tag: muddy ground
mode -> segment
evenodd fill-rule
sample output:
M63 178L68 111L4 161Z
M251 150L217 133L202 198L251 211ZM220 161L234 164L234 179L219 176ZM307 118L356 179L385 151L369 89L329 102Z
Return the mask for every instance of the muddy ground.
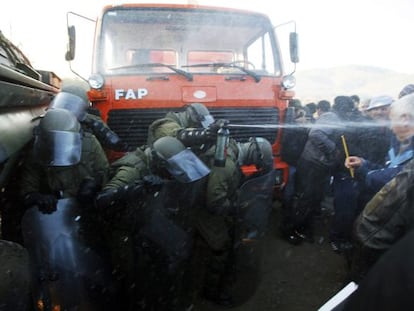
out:
M194 307L192 311L219 311L223 310L238 311L316 311L339 290L343 287L346 274L346 265L344 257L333 252L329 246L328 233L332 208L332 203L325 203L325 214L316 220L315 244L306 243L296 246L290 244L281 238L278 230L281 217L281 210L280 203L276 201L273 206L267 234L263 242L264 253L262 257L261 279L256 287L254 275L246 273L240 277L240 281L235 289L235 297L242 302L238 306L231 308L224 308L204 300L199 301Z
M287 311L308 311L317 310L339 290L343 287L346 274L346 263L344 257L333 252L329 246L328 233L332 205L328 204L322 217L316 219L315 232L315 244L306 243L296 246L289 244L281 238L278 229L281 209L279 202L274 203L267 236L263 242L265 251L262 260L262 267L261 280L256 290L252 289L252 281L247 276L241 283L243 288L240 292L243 297L249 297L245 302L236 307L225 309L235 311L264 311L268 310ZM195 310L205 311L216 310L225 310L223 308L205 301L200 301ZM254 293L249 296L246 292Z

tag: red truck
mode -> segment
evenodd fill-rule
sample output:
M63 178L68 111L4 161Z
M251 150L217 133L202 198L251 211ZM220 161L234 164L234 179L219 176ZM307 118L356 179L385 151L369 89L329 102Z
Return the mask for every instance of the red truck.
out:
M252 136L261 136L273 143L274 167L277 171L275 186L283 185L288 175L288 166L280 158L280 138L288 101L295 95L291 88L295 86L294 69L286 73L282 62L281 44L269 17L264 14L244 10L195 5L151 4L125 4L105 7L95 21L95 35L93 49L92 71L88 80L90 88L88 94L92 105L100 111L103 119L117 134L133 148L146 143L148 125L156 119L164 116L167 111L177 111L187 104L195 102L204 103L216 119L227 119L232 124L241 126L231 128L231 136L240 141L245 141ZM76 21L81 15L68 12L68 28L69 42L65 60L71 61L71 68L76 73L75 56L76 34L81 32L75 30ZM290 67L294 68L298 60L298 47L296 30L293 22L282 25L294 29L287 34L284 44L290 51ZM247 173L254 171L254 167L248 167L243 169Z

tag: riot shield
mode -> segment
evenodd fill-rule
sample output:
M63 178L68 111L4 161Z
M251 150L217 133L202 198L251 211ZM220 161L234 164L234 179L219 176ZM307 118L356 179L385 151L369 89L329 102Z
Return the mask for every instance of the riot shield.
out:
M262 241L266 231L273 201L273 188L275 177L275 171L273 170L267 174L252 178L243 183L240 189L237 205L238 209L236 219L235 230L234 257L234 274L237 276L232 289L232 294L236 304L241 304L251 297L255 291L260 280L260 273L262 254Z
M188 264L191 257L193 242L191 219L192 210L196 207L198 195L203 181L201 180L189 184L185 184L174 181L167 181L156 195L148 196L146 203L143 223L136 237L137 250L140 254L136 258L147 258L140 270L140 294L146 307L142 310L184 310L190 295L187 290L189 273Z
M139 234L144 237L153 242L168 259L171 268L179 262L184 261L189 257L192 242L191 237L191 226L190 219L192 211L197 204L197 200L200 188L203 181L201 180L189 184L185 184L174 181L165 182L160 192L153 196L149 196L146 205L145 220Z
M241 240L261 239L265 233L272 206L273 194L273 186L275 178L275 171L273 170L262 176L255 177L246 181L240 188L237 205L238 209L238 218L241 228L240 236Z
M110 270L99 255L89 247L79 233L81 215L81 211L77 206L76 199L62 199L58 201L56 212L49 214L43 214L35 207L28 209L23 216L22 225L24 244L28 250L32 274L32 293L36 308L46 311L51 310L106 310L111 287Z

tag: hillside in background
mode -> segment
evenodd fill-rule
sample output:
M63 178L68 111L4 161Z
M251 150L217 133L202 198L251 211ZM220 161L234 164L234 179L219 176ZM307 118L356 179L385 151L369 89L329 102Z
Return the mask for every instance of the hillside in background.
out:
M362 100L379 95L389 95L397 99L399 91L407 84L414 83L414 74L404 74L381 68L380 67L356 66L343 66L330 68L307 70L301 71L297 69L296 76L297 83L295 88L296 96L304 103L326 99L332 102L335 96L342 95L351 95L355 94L359 95Z

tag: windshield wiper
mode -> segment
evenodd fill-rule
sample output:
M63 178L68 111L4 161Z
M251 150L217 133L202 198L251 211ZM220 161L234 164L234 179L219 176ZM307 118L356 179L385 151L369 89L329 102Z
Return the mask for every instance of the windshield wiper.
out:
M240 70L250 76L256 81L254 82L259 82L261 78L259 75L252 71L241 66L237 65L233 63L226 63L220 62L222 63L205 63L182 66L186 68L189 67L218 67L231 68L235 68Z
M161 63L145 63L141 64L137 64L124 66L110 68L109 70L120 70L124 69L141 68L163 67L164 67L168 68L176 73L181 75L187 78L188 81L193 81L193 75L190 73L186 71L179 69L176 68L170 65L168 65Z

